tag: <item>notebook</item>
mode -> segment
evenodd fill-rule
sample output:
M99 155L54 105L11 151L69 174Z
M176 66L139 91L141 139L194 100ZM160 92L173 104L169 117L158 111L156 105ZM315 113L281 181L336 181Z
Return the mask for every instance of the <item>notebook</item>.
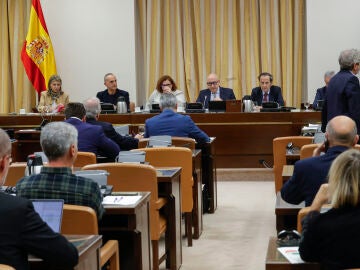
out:
M49 227L55 232L60 233L63 210L64 200L60 199L33 199L32 202L35 210L40 216L44 222L46 222Z

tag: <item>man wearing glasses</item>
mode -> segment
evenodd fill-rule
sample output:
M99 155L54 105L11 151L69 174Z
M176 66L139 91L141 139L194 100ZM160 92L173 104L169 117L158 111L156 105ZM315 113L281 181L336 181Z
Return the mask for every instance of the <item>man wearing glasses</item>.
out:
M198 97L196 101L202 103L204 108L208 108L208 105L209 101L233 100L237 99L236 98L232 89L228 88L220 87L220 82L217 75L213 73L208 75L207 79L207 83L208 89L201 90Z

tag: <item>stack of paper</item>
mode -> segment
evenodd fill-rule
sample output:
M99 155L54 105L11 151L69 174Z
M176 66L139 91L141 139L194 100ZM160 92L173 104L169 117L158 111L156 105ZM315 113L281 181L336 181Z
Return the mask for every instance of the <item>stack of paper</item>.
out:
M109 205L131 205L136 203L142 197L139 195L137 196L107 196L103 198L102 204Z

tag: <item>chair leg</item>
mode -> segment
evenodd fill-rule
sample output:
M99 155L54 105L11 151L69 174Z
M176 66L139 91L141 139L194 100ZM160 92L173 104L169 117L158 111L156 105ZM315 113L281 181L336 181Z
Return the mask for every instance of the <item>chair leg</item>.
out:
M188 246L192 246L192 235L193 237L192 228L192 212L186 212L185 215L185 229L188 242Z
M157 240L151 240L152 244L153 263L153 270L159 270L159 241Z

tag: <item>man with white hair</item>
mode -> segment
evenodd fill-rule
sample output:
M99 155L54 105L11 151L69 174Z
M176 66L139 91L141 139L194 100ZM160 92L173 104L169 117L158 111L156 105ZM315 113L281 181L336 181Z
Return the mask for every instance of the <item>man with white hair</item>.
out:
M314 97L313 105L313 109L317 109L318 107L318 101L320 100L324 100L326 95L327 89L329 83L331 78L334 76L335 72L336 71L327 71L326 73L325 71L324 78L325 86L321 87L322 88L317 89L315 99Z

